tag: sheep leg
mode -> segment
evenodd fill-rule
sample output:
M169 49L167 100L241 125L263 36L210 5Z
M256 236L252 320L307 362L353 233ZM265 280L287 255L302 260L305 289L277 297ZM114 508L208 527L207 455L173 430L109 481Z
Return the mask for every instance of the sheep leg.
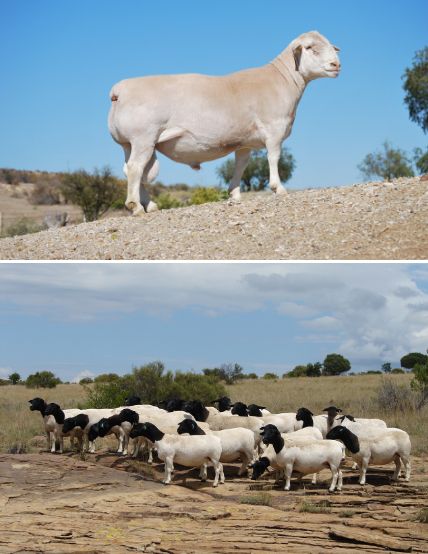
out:
M232 200L239 201L240 199L240 184L242 176L248 163L250 159L251 154L251 150L245 149L235 151L235 164L233 176L228 189L229 194Z
M51 447L50 449L51 453L55 453L56 451L56 436L54 432L51 432L50 435Z
M331 483L329 488L329 492L334 492L334 491L336 487L339 475L338 469L336 466L330 465L330 467L332 474L332 478Z
M47 446L47 450L48 452L51 451L52 453L51 446L51 433L50 431L46 431Z
M202 464L202 465L200 469L200 478L203 482L207 480L207 464Z
M130 210L132 210L133 215L136 215L144 210L149 211L156 208L154 206L150 207L150 198L144 188L143 203L145 202L144 208L140 201L140 185L144 172L151 161L153 157L154 149L153 145L145 146L134 144L128 161L126 165L127 169L128 188L125 206Z
M394 457L395 469L394 473L392 477L392 481L397 481L400 474L401 466L401 460L399 455L397 453Z
M118 442L118 447L116 453L121 454L123 453L123 435L120 431L114 433L116 438Z
M123 443L123 455L128 455L129 438L129 434L123 432L123 439L122 437Z
M403 463L404 466L405 476L404 480L407 482L410 480L411 468L410 458L406 456L401 455L401 459Z
M368 460L364 459L361 461L360 468L360 479L359 484L364 485L366 482L366 474L368 466Z
M358 469L358 465L357 462L354 462L352 465L351 469L354 470Z
M221 481L222 485L224 483L224 479L223 466L218 460L211 459L211 462L214 467L215 471L215 479L214 477L213 487L217 487L220 476L221 476Z
M317 473L314 473L312 479L311 483L315 485L317 482Z
M137 458L137 457L139 453L141 443L138 437L134 441L133 446L134 444L132 456L133 458Z
M157 159L155 151L152 156L143 173L142 178L140 184L140 200L144 208L147 213L155 211L159 208L156 203L150 200L150 196L144 186L146 184L148 184L155 180L159 172L159 162Z
M281 142L276 141L274 142L270 142L266 144L268 156L269 170L270 176L269 183L271 190L277 194L286 193L285 189L281 183L279 175L278 166L279 161L281 152Z
M289 491L290 489L290 484L293 468L292 464L287 464L285 467L285 483L284 490Z
M337 490L340 491L342 490L343 482L343 474L341 470L339 468L338 473L338 477Z
M165 460L165 477L163 481L164 484L169 484L171 481L171 475L173 468L173 458L168 456Z

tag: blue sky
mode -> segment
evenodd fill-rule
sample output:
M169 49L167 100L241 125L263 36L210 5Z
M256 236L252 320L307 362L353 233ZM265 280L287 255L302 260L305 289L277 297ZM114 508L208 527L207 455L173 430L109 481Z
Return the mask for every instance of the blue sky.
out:
M0 378L16 370L24 377L34 371L49 370L67 380L109 371L125 374L134 366L161 359L169 369L196 370L236 361L247 371L284 373L300 363L322 361L328 353L339 352L350 359L354 371L378 369L385 360L398 366L400 357L410 351L425 351L428 345L428 264L343 263L309 264L258 263L184 264L176 263L56 264L48 263L28 264L2 264L0 275Z
M123 161L121 148L112 141L106 126L110 87L121 78L153 74L192 72L219 74L268 63L299 33L316 29L341 48L342 74L338 79L322 79L310 84L299 107L292 135L287 143L296 160L297 168L288 186L295 188L347 184L361 181L357 165L367 153L379 148L385 139L406 150L426 146L426 138L418 126L410 121L404 104L401 76L417 51L427 44L428 1L424 0L361 0L357 1L307 0L303 3L285 0L245 0L206 2L192 0L153 2L145 0L129 0L125 3L111 0L0 0L2 15L2 41L0 103L0 167L53 170L91 169L108 164L120 176ZM215 169L220 162L207 163L199 173L161 157L160 179L168 184L177 182L208 185L217 184Z

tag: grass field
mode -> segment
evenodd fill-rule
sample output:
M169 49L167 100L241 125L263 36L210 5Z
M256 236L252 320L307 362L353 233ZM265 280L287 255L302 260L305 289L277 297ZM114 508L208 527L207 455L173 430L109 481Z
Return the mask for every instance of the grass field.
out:
M320 413L322 409L332 404L357 417L379 417L386 420L390 427L399 427L407 431L411 436L414 455L428 454L428 406L418 412L409 408L402 411L380 410L376 402L377 391L381 385L383 376L377 375L365 375L363 376L282 379L272 381L266 380L246 380L237 384L227 387L228 393L234 401L240 400L247 403L253 402L265 406L272 412L291 412L302 406L309 408L315 413ZM30 412L28 400L38 396L43 398L48 402L56 402L65 408L82 406L85 401L85 391L81 385L58 385L55 389L28 389L23 386L0 386L0 450L5 452L12 451L29 451L39 449L32 444L31 439L36 435L43 435L43 424L39 412ZM411 379L411 375L395 375L390 377L395 384L408 387Z

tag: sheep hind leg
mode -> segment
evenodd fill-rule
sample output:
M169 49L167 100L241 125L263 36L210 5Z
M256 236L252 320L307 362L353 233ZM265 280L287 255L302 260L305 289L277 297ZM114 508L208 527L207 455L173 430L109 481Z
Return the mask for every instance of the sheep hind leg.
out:
M404 475L405 473L404 479L407 483L410 479L411 471L411 467L410 458L406 456L401 455L401 461L403 462L404 468Z
M142 205L140 199L140 185L144 174L147 168L152 161L154 152L154 146L146 146L142 147L138 145L132 145L132 148L130 156L126 166L128 184L127 197L124 205L136 215L149 208L150 199L147 192L143 187L143 205L145 202L145 206Z
M399 455L397 454L394 456L395 470L392 477L392 481L398 481L399 476L401 471L401 460Z
M245 149L235 151L235 164L233 176L229 186L228 190L231 200L238 202L240 199L240 184L244 171L247 166L250 159L251 154L251 150Z
M143 173L142 178L140 184L140 200L146 212L149 213L158 210L158 207L156 203L150 200L150 197L144 185L149 184L155 180L159 173L159 162L156 156L156 152L154 152Z
M222 463L217 460L213 459L209 459L214 467L215 471L215 476L213 484L213 488L218 486L219 478L222 484L223 484L225 480L224 474L223 471L223 467Z

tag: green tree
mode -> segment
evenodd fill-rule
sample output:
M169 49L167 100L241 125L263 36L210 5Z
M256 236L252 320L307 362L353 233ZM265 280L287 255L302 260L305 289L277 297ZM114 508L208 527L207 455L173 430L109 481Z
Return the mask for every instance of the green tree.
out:
M120 201L123 206L125 199L125 189L118 179L113 176L109 168L107 166L101 170L95 169L93 175L83 170L64 175L61 190L67 200L81 207L86 221L93 221L98 219L116 203Z
M414 162L416 167L419 174L424 174L428 173L428 147L425 152L420 148L415 148L414 151Z
M297 365L289 372L285 374L284 373L284 377L303 377L307 376L307 365Z
M279 378L277 374L270 372L268 372L263 375L263 379L268 380L274 380Z
M85 377L79 380L79 382L80 385L87 385L92 383L95 381L91 378L89 377Z
M53 372L49 371L41 371L34 374L29 375L26 380L25 384L27 388L54 388L61 383L61 379L55 376Z
M212 377L218 380L225 381L226 384L232 384L238 380L245 378L243 367L236 363L226 363L228 364L223 364L218 368L207 368L203 370L203 374L206 376Z
M322 372L322 364L319 362L317 362L313 364L311 363L307 364L306 368L306 375L309 377L317 377L321 376Z
M381 367L383 372L388 373L390 373L392 367L390 362L384 362Z
M254 190L261 191L269 184L269 166L265 150L256 150L251 153L250 160L243 174L241 181L241 191L247 191ZM281 182L284 183L290 179L295 168L295 162L293 156L288 152L287 148L283 147L281 153L278 165L279 174ZM235 164L233 159L227 160L217 168L217 175L225 185L229 185L232 180Z
M322 374L327 376L334 375L339 375L348 371L351 369L351 365L348 359L341 355L336 353L332 353L327 355L323 363L323 369Z
M416 364L423 364L427 363L428 359L428 356L424 354L416 352L412 352L412 353L407 354L401 358L400 363L401 367L403 367L407 369L412 369L414 368Z
M411 388L419 393L419 399L417 404L417 408L421 409L428 400L428 360L423 363L418 363L414 366L413 371L414 376L411 382Z
M414 176L411 160L403 150L393 148L386 140L383 145L383 151L367 154L362 162L357 166L365 179L370 179L374 177L380 177L386 181L390 181L395 178L402 177L410 177Z
M245 375L244 378L251 379L253 380L258 379L258 375L256 373L252 372L250 373Z
M416 52L413 60L413 64L411 68L406 68L403 76L404 82L403 87L406 94L404 100L408 107L410 119L419 125L425 134L428 130L428 45L422 49Z
M8 379L12 382L13 385L16 385L21 379L21 377L19 373L15 372L10 375L9 375Z

